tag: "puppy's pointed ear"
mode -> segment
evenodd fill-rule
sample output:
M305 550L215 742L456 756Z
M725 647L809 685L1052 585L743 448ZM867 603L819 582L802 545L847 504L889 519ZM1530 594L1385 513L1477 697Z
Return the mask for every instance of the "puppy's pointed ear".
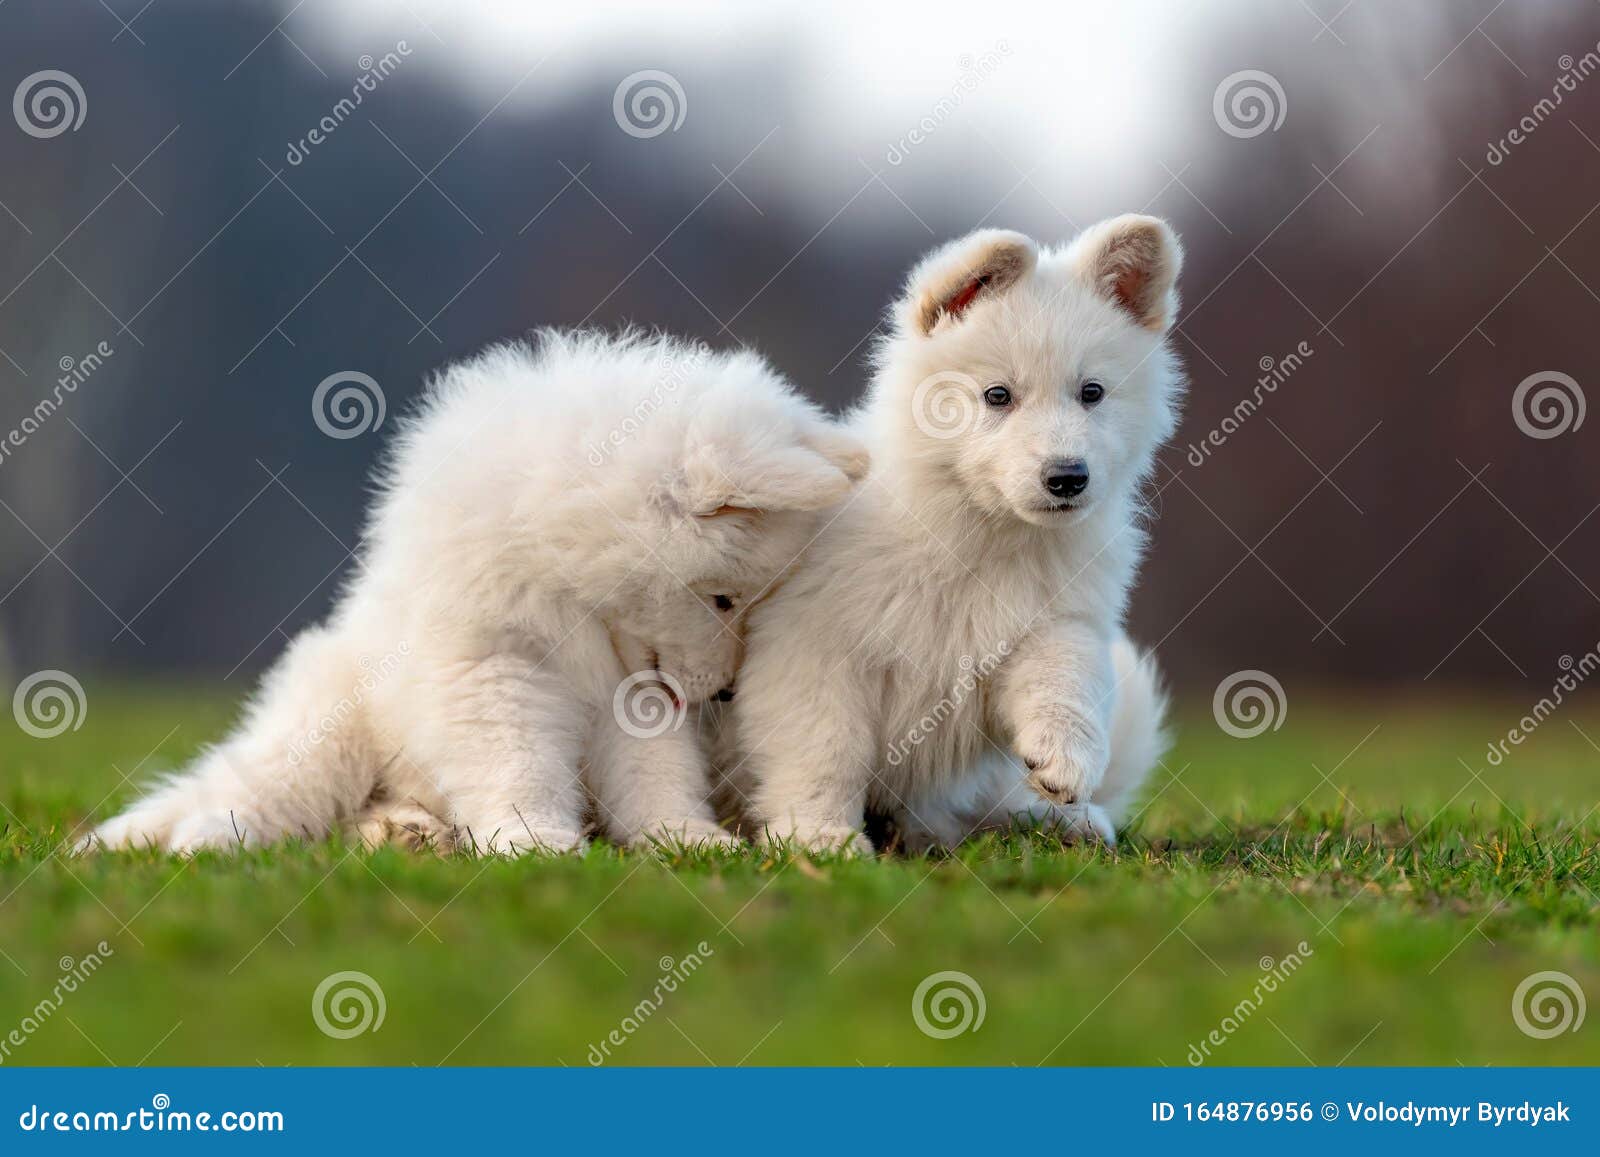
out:
M1081 275L1103 295L1131 316L1138 325L1156 332L1165 332L1175 321L1178 309L1176 285L1183 258L1182 246L1175 232L1161 219L1140 215L1123 215L1093 225L1073 242L1068 254Z
M1036 243L1020 233L1002 230L981 230L950 243L924 258L911 273L902 305L902 322L913 332L926 337L941 325L955 323L975 301L1002 293L1034 268L1038 254Z
M824 454L804 446L789 446L728 461L708 451L693 455L685 464L682 505L694 517L703 518L756 514L765 511L808 511L826 509L843 500L853 487L853 479Z

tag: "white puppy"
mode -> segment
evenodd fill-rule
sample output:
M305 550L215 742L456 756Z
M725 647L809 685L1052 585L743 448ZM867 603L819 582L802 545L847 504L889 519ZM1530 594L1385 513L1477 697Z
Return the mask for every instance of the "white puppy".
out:
M1175 316L1181 245L1163 221L1129 215L1097 224L1064 248L1042 250L1017 232L981 231L940 249L916 267L891 319L868 398L852 423L873 454L870 476L809 551L803 567L751 617L750 652L733 709L739 741L734 786L756 827L811 846L868 847L860 833L867 812L888 812L912 848L954 844L976 830L1007 827L1018 819L1056 825L1069 837L1111 839L1162 748L1163 700L1153 666L1122 635L1125 607L1143 545L1140 495L1157 447L1174 430L1184 382L1166 338Z
M581 846L586 799L578 770L584 761L602 825L622 841L731 839L714 824L703 758L692 727L682 727L684 707L728 688L741 658L744 613L802 553L825 509L839 503L866 469L866 453L751 352L723 353L661 338L544 332L530 345L504 345L443 371L398 441L368 526L362 562L326 624L305 629L271 671L233 735L90 837L106 847L151 844L180 851L265 843L295 834L315 838L359 818L372 795L445 820L478 846L505 852Z

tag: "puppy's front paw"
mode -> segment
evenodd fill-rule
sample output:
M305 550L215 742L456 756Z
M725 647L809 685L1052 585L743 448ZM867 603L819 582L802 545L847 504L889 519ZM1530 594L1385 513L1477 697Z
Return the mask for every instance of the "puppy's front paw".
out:
M428 850L447 853L454 849L455 833L446 823L420 805L409 801L384 800L372 802L351 826L351 833L370 851L389 844L416 852Z
M535 825L524 825L519 823L515 829L500 829L489 840L473 839L472 844L482 854L513 858L531 855L546 855L581 854L587 849L589 841L585 832L580 829Z
M1103 781L1110 755L1107 741L1099 728L1083 723L1050 722L1027 727L1018 738L1017 749L1028 770L1028 784L1046 801L1061 806L1086 801Z
M676 821L659 821L629 841L633 848L657 847L669 851L677 848L734 850L746 846L740 838L716 824L702 819L689 819Z
M858 829L839 824L810 824L792 823L768 823L763 830L761 840L763 844L800 851L868 857L876 854L870 840Z
M74 855L83 855L103 850L166 849L172 829L183 817L171 807L147 801L104 822L76 841L72 851Z
M1098 842L1111 849L1117 844L1115 829L1107 812L1100 806L1091 803L1049 807L1039 819L1038 825L1041 830L1054 835L1065 844L1090 844Z
M74 838L71 854L75 856L89 855L104 851L133 849L164 846L162 837L148 832L126 814L112 819L81 836Z
M202 812L185 818L175 825L167 845L170 851L183 855L192 855L205 850L236 851L244 847L259 844L260 840L254 839L249 818L225 812Z

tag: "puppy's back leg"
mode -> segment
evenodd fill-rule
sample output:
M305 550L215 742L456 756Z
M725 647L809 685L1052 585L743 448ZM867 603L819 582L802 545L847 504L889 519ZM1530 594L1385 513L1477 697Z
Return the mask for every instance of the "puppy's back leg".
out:
M380 758L374 745L360 681L362 672L352 648L337 634L321 627L304 631L264 679L260 691L232 735L123 814L101 826L86 842L111 847L151 845L179 852L263 845L288 836L321 837L370 796Z

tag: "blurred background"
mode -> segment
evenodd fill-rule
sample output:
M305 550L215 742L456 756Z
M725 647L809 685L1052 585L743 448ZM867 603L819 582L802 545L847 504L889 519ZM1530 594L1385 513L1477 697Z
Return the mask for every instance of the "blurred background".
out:
M1230 2L874 6L841 2L525 4L509 0L318 0L224 4L161 0L16 0L0 8L0 185L0 647L15 674L39 669L225 678L241 692L297 628L324 613L356 548L370 467L430 368L535 325L634 322L762 349L814 397L838 411L860 395L875 324L908 267L934 244L984 224L1062 242L1099 217L1140 209L1170 218L1189 249L1178 343L1193 382L1186 418L1159 471L1155 543L1134 602L1134 628L1180 685L1210 690L1226 672L1263 668L1287 683L1550 687L1560 665L1600 641L1599 419L1583 421L1600 308L1600 10L1594 3ZM328 391L355 383L378 408L330 416Z

